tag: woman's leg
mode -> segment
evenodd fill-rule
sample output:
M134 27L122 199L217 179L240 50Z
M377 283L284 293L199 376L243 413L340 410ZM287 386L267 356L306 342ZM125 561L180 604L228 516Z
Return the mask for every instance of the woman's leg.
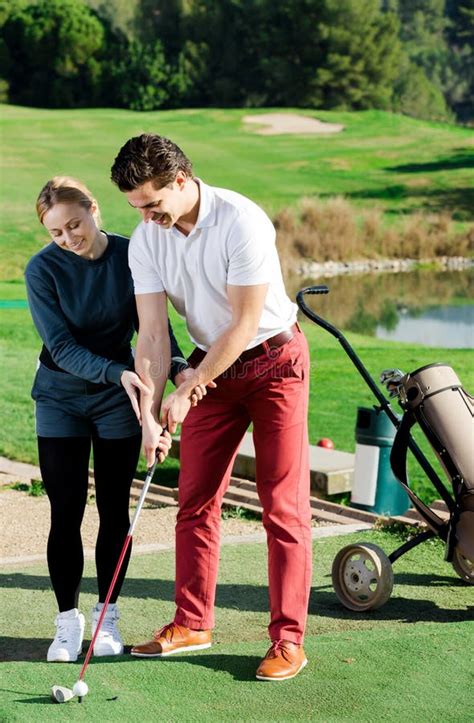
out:
M100 519L100 524L96 547L96 561L99 595L99 602L104 602L107 594L124 541L130 525L129 512L129 500L131 483L135 473L141 447L141 434L130 437L117 439L93 438L95 484L97 505ZM130 545L120 571L110 602L115 603L119 594L127 569L131 551Z
M79 589L83 571L83 551L80 529L87 499L88 477L88 468L90 452L90 439L86 437L70 437L60 438L38 437L39 461L43 480L51 506L51 526L47 549L47 557L52 586L56 596L60 613L78 607Z

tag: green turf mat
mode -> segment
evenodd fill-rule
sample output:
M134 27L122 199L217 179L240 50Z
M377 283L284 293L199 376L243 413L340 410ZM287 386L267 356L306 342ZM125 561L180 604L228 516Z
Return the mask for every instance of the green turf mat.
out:
M54 684L73 686L80 666L17 663L9 665L8 683L4 687L6 720L31 721L49 720L146 721L282 721L299 720L334 721L472 721L472 655L474 632L473 627L467 632L462 624L454 624L447 629L432 623L425 626L415 626L403 635L391 630L357 632L308 638L306 645L309 664L297 679L278 684L257 682L253 677L262 652L262 646L250 643L218 645L205 652L161 660L141 660L125 656L119 660L105 659L91 664L87 676L90 692L81 705L75 700L61 706L51 703L48 697L49 687Z
M26 300L0 300L0 309L24 309L28 308L28 304Z
M371 531L349 536L323 539L314 543L314 577L305 647L310 663L296 680L283 683L260 683L254 680L255 670L267 647L266 545L223 545L217 599L215 645L208 651L162 660L138 660L126 655L120 658L93 659L86 676L91 691L80 706L76 701L60 706L49 702L49 689L54 683L71 687L79 675L80 665L53 665L42 662L53 631L54 602L45 565L37 565L22 569L6 569L0 577L2 614L1 646L5 659L1 684L3 720L83 720L250 721L254 720L381 721L468 721L474 707L472 679L474 642L474 598L471 588L462 583L443 559L443 546L437 541L428 542L404 556L394 565L395 585L392 597L382 609L361 615L342 609L331 588L330 573L332 559L341 546L360 539L378 544L388 553L402 542L396 535ZM173 612L174 554L167 552L133 558L120 600L122 633L127 644L145 640L154 628L169 621ZM89 613L95 599L94 566L87 562L80 607L86 614L86 641L90 640Z

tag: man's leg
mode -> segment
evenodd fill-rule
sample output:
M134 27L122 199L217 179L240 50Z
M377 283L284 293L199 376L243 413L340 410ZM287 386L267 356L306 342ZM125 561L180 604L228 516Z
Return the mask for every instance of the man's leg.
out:
M226 400L226 380L219 380L217 389L208 394L195 408L191 409L182 427L181 440L181 461L179 483L179 509L176 528L176 623L192 629L208 629L214 627L214 605L219 556L221 502L229 481L231 471L238 447L250 421L245 408L238 402Z
M268 540L268 558L271 617L269 632L272 641L283 640L301 645L303 640L311 581L311 511L309 497L309 456L307 426L309 359L306 340L300 332L283 350L278 359L268 362L268 375L262 374L260 387L255 390L248 406L254 426L257 472L257 485L264 512L263 520Z
M174 621L155 632L153 640L132 648L132 655L140 657L161 657L180 652L208 648L211 644L211 629L214 625L214 604L219 556L220 530L220 513L222 498L228 485L231 470L238 446L250 422L247 412L241 404L226 395L226 380L218 378L218 389L209 391L206 397L196 407L191 409L182 426L180 450L179 507L176 528L176 567L175 598L177 607Z

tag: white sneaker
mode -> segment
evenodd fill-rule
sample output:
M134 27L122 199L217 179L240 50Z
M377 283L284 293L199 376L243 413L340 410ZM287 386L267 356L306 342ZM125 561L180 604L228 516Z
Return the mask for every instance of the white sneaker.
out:
M120 617L117 604L109 604L96 640L93 651L95 656L102 656L121 655L124 651L124 644L117 626L117 622ZM103 603L97 603L92 612L92 635L94 635L103 607Z
M85 622L84 616L75 608L58 614L55 620L57 631L54 639L47 652L47 662L75 662L82 651L82 646Z

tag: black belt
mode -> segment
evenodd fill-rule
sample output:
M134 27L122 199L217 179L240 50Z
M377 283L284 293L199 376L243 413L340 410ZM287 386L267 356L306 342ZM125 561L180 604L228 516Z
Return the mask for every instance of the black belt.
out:
M283 331L268 339L264 342L250 349L243 351L238 358L235 363L249 361L263 355L267 355L269 350L277 349L291 340L300 330L299 326L296 322L291 328ZM194 363L198 363L206 356L206 352L197 347L192 353L188 360L192 367Z

